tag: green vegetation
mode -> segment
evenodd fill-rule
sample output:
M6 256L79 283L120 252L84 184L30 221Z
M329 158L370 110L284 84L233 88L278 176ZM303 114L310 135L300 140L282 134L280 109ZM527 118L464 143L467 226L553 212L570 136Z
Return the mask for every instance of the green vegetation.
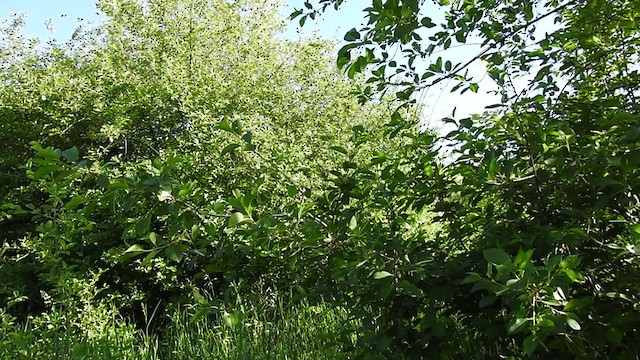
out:
M0 355L4 358L214 358L511 359L532 358L627 359L640 357L640 301L638 244L640 240L640 137L639 116L640 3L632 1L578 1L484 0L429 3L417 0L373 0L366 10L368 25L348 32L334 68L331 45L317 39L285 41L276 36L283 26L273 2L245 0L116 0L98 2L107 20L97 28L77 31L70 43L39 45L20 36L20 17L1 29L0 134L1 153L0 258ZM421 92L445 81L462 94L480 91L480 79L466 70L480 59L503 101L484 112L464 119L444 118L455 129L445 136L418 130ZM302 24L345 0L304 1L291 17ZM479 42L477 56L469 62L447 57L448 49ZM426 6L439 6L445 19L431 19Z
M111 314L112 318L106 318L101 314L83 314L91 318L100 327L83 332L65 319L49 319L43 322L9 330L6 326L1 334L3 341L0 345L0 356L4 359L132 359L182 359L201 358L224 359L348 359L348 354L332 339L341 332L355 330L355 326L351 326L344 309L331 307L326 304L311 306L305 304L287 309L282 308L260 313L250 308L240 323L223 316L217 320L205 319L194 320L186 311L178 310L162 315L163 319L150 318L144 329L137 329ZM167 323L161 330L151 334L150 326L159 321ZM54 323L58 327L49 327Z

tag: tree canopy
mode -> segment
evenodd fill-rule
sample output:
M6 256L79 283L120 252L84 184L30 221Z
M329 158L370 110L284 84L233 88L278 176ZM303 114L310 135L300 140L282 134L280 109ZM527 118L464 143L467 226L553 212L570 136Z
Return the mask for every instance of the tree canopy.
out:
M243 321L239 298L267 304L273 294L289 292L292 301L329 302L347 310L354 322L338 338L357 359L544 358L637 358L640 337L638 243L640 239L638 72L640 5L631 1L573 1L489 0L467 1L371 0L363 28L348 30L334 60L331 44L316 38L290 42L277 37L283 26L276 3L265 1L114 0L97 3L108 19L97 28L78 31L68 43L37 44L21 37L19 17L2 30L0 100L3 183L0 228L4 236L0 272L0 314L6 325L37 318L36 324L51 325L58 316L68 317L73 330L89 334L94 324L71 315L90 310L95 318L140 318L135 307L141 303L188 304L194 318L221 318L231 326ZM502 100L481 114L441 119L455 129L442 135L420 130L420 92L449 81L464 107L465 93L483 91L480 80L487 74ZM346 0L302 1L291 17L303 25ZM478 51L467 59L448 57L452 48L468 45Z
M453 91L479 91L478 79L467 72L470 65L481 59L502 96L502 102L483 114L459 120L445 119L458 127L442 139L454 143L452 164L429 171L432 179L442 180L442 196L433 202L437 222L444 226L438 237L455 248L448 251L451 271L430 272L430 281L411 282L421 289L434 289L433 279L439 279L440 304L429 294L404 317L396 317L386 329L399 348L411 347L412 341L402 344L408 326L421 339L430 338L428 348L444 337L441 350L454 352L450 322L459 320L477 331L478 341L503 342L505 349L514 345L528 355L626 358L635 352L638 292L633 280L638 276L637 256L638 226L638 72L638 4L627 1L444 1L436 4L445 11L444 22L433 21L429 9L434 4L424 1L375 0L365 10L368 23L361 29L351 29L344 37L348 43L339 51L337 62L351 78L362 72L371 85L359 95L363 102L382 92L393 91L398 99L413 103L418 92L445 80L456 82ZM344 1L306 2L291 18L316 18L330 6L338 8ZM465 60L445 58L446 50L470 41L480 41L478 53Z

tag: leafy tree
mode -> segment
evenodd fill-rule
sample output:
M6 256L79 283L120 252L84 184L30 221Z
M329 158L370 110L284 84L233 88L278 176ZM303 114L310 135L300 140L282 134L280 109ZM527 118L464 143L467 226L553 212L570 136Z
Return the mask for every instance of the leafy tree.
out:
M299 296L322 296L346 305L362 323L358 350L363 357L412 358L637 357L638 299L638 140L638 5L629 1L533 2L525 0L441 2L443 21L427 16L425 1L376 0L367 8L368 24L345 34L348 44L338 51L338 63L354 81L345 80L329 63L329 47L324 42L285 42L274 36L282 24L270 2L237 1L121 0L98 3L108 20L95 30L79 31L68 44L53 43L42 48L19 37L19 18L1 32L9 45L2 52L1 112L5 120L2 142L13 146L2 158L12 183L3 189L5 200L0 213L4 238L0 276L14 280L2 284L0 302L16 313L38 313L52 308L76 315L79 309L190 296L203 316L215 309L235 323L241 319L230 306L232 294L251 296L258 289L294 289ZM466 71L475 60L483 60L503 100L486 113L459 120L448 119L457 129L442 138L416 130L416 93L445 80L455 82L454 91L479 91L479 79ZM470 62L445 57L446 50L479 39L481 46ZM293 13L303 22L342 0L321 0ZM452 144L447 162L436 156L443 142ZM544 35L535 29L556 22ZM26 162L26 180L16 167Z
M21 38L17 29L7 28L4 33L17 45L6 49L0 96L3 100L0 110L18 131L9 141L20 146L15 163L25 162L29 184L10 191L3 206L2 229L6 236L7 258L3 258L0 270L15 280L1 290L3 305L17 295L29 295L24 307L15 312L37 312L52 306L74 309L89 301L107 301L130 307L136 300L154 304L162 298L191 296L194 286L220 300L232 281L290 287L309 274L289 257L309 248L294 228L299 220L284 216L304 207L328 183L324 176L343 158L344 146L354 136L367 136L382 149L394 147L382 143L377 121L389 115L390 101L364 107L341 95L354 91L359 84L342 79L329 59L329 44L321 41L291 42L276 38L283 24L277 14L277 7L269 2L185 1L102 1L98 5L108 18L98 28L80 32L68 43L38 47ZM87 299L77 288L99 285L104 289ZM356 163L369 156L366 151L350 160ZM18 179L24 168L12 170ZM41 291L52 297L44 302Z
M502 97L502 103L487 113L460 120L444 119L458 128L442 138L454 144L449 165L434 165L427 149L434 145L425 142L425 156L408 153L405 161L423 165L428 177L419 181L428 191L388 195L411 204L406 211L393 214L382 223L405 220L407 210L422 211L427 200L443 228L434 239L435 253L445 256L426 271L423 279L410 278L417 265L431 249L404 247L407 268L392 266L403 257L388 256L382 270L380 263L369 263L367 254L360 254L345 266L347 273L369 273L375 281L346 284L369 292L356 303L374 305L375 312L362 315L372 323L376 351L393 357L458 356L463 349L457 327L473 339L473 351L479 356L610 358L622 359L637 356L638 296L637 278L638 208L638 66L638 5L628 1L481 1L439 2L446 18L439 25L429 17L425 1L375 0L365 11L369 22L363 28L350 30L344 38L348 43L338 52L338 63L350 77L363 72L371 85L359 95L362 102L381 92L393 91L400 100L415 102L415 93L445 80L455 81L454 91L479 91L478 79L466 72L474 61L483 60ZM458 62L445 58L443 51L473 39L482 42L478 54L469 61ZM294 12L292 18L314 18L330 6L339 7L344 1L322 0ZM390 239L401 231L372 235L384 244L377 253L396 249ZM408 187L423 169L419 167L400 178ZM536 30L549 25L552 18L555 25L544 34ZM382 289L383 307L374 292ZM357 189L365 181L351 177ZM412 293L412 302L407 301L404 294ZM391 123L403 121L397 115Z

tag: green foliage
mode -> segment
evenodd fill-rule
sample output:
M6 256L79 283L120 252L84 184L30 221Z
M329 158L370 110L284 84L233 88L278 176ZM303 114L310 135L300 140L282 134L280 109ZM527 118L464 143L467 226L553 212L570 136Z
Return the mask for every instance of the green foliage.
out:
M59 309L34 317L30 317L28 322L22 324L14 317L3 311L0 314L2 321L0 325L0 358L29 359L39 358L100 359L110 358L129 359L152 359L157 358L154 344L151 339L143 334L125 321L118 314L115 308L86 302L80 311L65 309Z
M414 102L411 96L444 80L455 80L454 91L479 90L478 84L465 70L475 61L483 59L504 100L495 111L457 121L445 118L458 128L441 139L452 144L450 163L419 182L428 186L431 197L410 193L407 202L425 200L435 212L434 221L442 226L428 254L443 252L442 266L429 270L430 283L403 283L397 269L368 263L370 256L358 256L347 268L372 273L387 299L398 286L419 299L418 311L400 312L391 300L377 313L364 316L372 321L387 317L390 321L377 325L370 347L391 357L419 357L419 351L432 357L457 356L452 321L456 320L477 336L474 341L482 349L496 349L498 356L609 358L623 359L637 356L638 298L640 291L633 279L638 277L636 225L639 221L637 136L638 96L637 45L638 6L628 1L601 2L510 1L440 2L447 12L443 24L435 24L426 13L424 1L374 1L366 10L369 21L363 28L350 30L344 40L350 42L339 51L338 63L350 77L363 72L377 91L363 91L359 98L364 101L378 92L394 91L399 100ZM464 43L471 37L483 42L476 56L469 61L458 63L439 55L456 43ZM321 0L315 6L308 2L305 10L293 12L292 16L317 16L332 4L338 6L343 1ZM559 25L542 36L534 30L551 18ZM388 243L377 252L394 249L390 234L376 234L372 237ZM432 156L405 154L415 164ZM516 90L513 79L529 83L525 90ZM363 297L362 303L376 304L379 300L371 295ZM406 217L397 213L384 219L390 223ZM403 195L388 193L385 201L403 199ZM426 253L422 248L407 254L408 259ZM405 183L418 176L407 172ZM389 262L404 258L389 255ZM434 291L421 299L420 292ZM427 59L426 65L418 66L420 59ZM404 56L389 56L399 50Z
M77 317L56 313L35 319L27 326L18 326L4 322L0 330L0 358L28 359L39 358L92 359L116 358L121 359L180 359L201 357L220 359L282 359L299 358L330 359L348 359L350 355L333 342L332 338L339 331L356 329L356 325L349 321L346 311L324 303L312 306L307 304L284 308L280 298L278 308L259 312L254 308L243 314L243 321L230 326L223 319L203 318L194 321L190 314L183 310L172 310L165 314L152 313L146 328L163 318L167 325L155 336L151 336L143 330L137 329L117 319L112 312L96 309L83 313L83 317L101 326L87 333L79 332L70 319Z
M5 236L0 261L0 301L4 330L29 321L45 352L26 355L69 355L71 339L51 351L50 336L63 326L84 345L91 340L108 354L112 343L90 334L131 333L127 325L108 320L118 303L120 314L150 329L138 305L189 302L194 322L177 313L178 326L157 328L161 344L193 357L214 351L232 358L273 351L284 356L340 356L335 346L302 324L316 319L347 345L361 358L601 358L624 359L637 357L639 338L638 242L640 238L638 91L638 4L630 1L534 2L523 0L440 1L446 13L442 22L425 14L425 1L374 0L367 9L368 25L348 31L337 62L351 80L342 79L330 63L328 45L318 41L284 42L274 36L282 25L271 2L157 0L145 2L123 0L98 3L107 20L97 29L77 33L70 43L39 47L19 37L20 19L4 28L0 93L3 132L0 142L19 144L2 157L9 181L2 190L1 229ZM443 119L456 129L443 137L416 130L416 93L446 80L454 83L453 91L480 91L479 80L466 72L471 64L482 59L503 100L489 111L463 119ZM252 321L241 300L255 307L283 290L293 294L290 302L322 299L338 304L319 318L305 310L299 321L290 313L276 327L285 331L268 334L254 330L271 319L257 306ZM482 41L477 55L465 63L446 57L446 50L473 39ZM291 14L303 24L342 0L321 0ZM3 351L23 351L9 339L30 336L11 330L2 334ZM553 19L557 25L542 35L534 29ZM310 347L300 347L287 336L302 338ZM442 149L450 151L445 162L437 155Z
M36 46L19 36L20 20L2 32L13 45L2 52L3 70L0 85L1 111L9 121L2 125L19 131L6 135L22 148L6 156L25 167L10 169L17 183L8 185L0 219L5 237L0 273L12 280L0 287L0 306L6 306L14 297L27 296L24 302L10 311L21 319L60 307L72 309L87 302L118 303L123 314L139 319L136 302L184 299L196 288L225 293L232 282L242 279L246 285L265 282L275 287L291 287L313 275L296 263L297 256L309 256L309 247L297 227L302 218L289 216L301 211L328 183L326 175L343 156L330 148L343 145L352 137L364 133L383 149L395 146L384 144L377 123L389 114L390 101L363 107L342 95L356 90L358 84L342 79L328 58L329 44L321 41L287 42L275 37L282 26L274 4L261 2L196 1L187 3L179 0L142 2L124 1L98 3L107 18L97 29L78 31L70 43ZM94 294L80 292L77 284L93 278ZM367 149L350 160L362 162L372 150ZM42 291L52 298L45 302Z
M343 308L335 308L328 304L322 304L311 306L304 304L291 309L283 308L281 302L276 312L255 307L242 314L242 322L236 321L232 323L223 316L222 321L212 321L208 319L200 319L193 321L187 313L177 311L171 318L173 326L169 326L163 334L160 347L162 359L177 359L207 357L219 359L288 359L292 358L337 359L349 359L349 353L343 350L341 344L334 343L333 338L343 331L353 331L358 327L348 319L348 313Z

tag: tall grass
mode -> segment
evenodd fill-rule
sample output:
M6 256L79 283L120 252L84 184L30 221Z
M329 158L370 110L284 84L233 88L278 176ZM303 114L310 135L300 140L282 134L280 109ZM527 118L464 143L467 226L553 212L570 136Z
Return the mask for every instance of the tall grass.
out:
M354 328L354 324L349 321L345 310L325 304L311 306L301 305L277 311L277 315L256 310L243 314L242 320L233 325L223 319L202 318L195 320L183 310L176 310L166 315L170 321L154 334L149 334L122 321L115 321L103 327L102 333L90 335L61 327L23 325L19 328L0 327L0 359L100 359L149 360L164 359L168 360L189 359L326 359L337 360L350 358L336 339L339 332Z
M0 353L0 360L9 359L13 360L22 359L45 359L49 360L60 359L121 359L125 360L154 359L157 349L154 345L154 341L133 326L122 319L118 319L112 316L99 316L94 312L75 316L55 311L30 319L25 323L17 324L13 318L0 311ZM82 316L91 317L96 327L90 329L78 327L77 318Z
M209 321L202 319L192 322L184 312L176 312L172 320L172 325L166 328L161 341L161 355L163 359L171 360L197 358L222 359L305 359L330 360L348 359L348 355L343 352L340 345L335 341L339 332L354 325L348 321L346 312L341 309L322 304L314 306L300 306L283 312L274 320L270 314L256 311L245 315L245 319L233 327L223 321Z

